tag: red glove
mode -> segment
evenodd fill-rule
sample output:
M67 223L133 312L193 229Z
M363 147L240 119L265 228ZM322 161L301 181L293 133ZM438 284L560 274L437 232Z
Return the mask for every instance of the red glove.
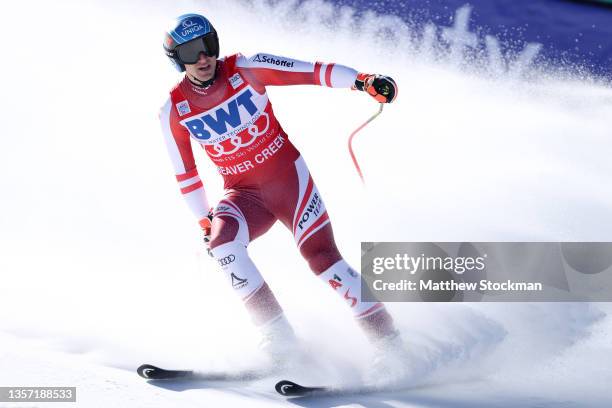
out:
M359 73L352 89L363 91L365 91L380 103L390 103L394 101L398 93L398 89L397 85L393 79L387 76L372 74Z
M210 244L212 228L212 222L214 214L211 207L206 217L201 219L199 223L203 233L203 240L209 254L209 255L213 256L210 249Z

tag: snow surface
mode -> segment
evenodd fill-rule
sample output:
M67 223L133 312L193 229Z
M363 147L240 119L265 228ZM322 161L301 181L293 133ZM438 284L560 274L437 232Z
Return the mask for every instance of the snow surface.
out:
M336 26L329 22L329 8L323 2L308 2L296 17L286 14L292 2L182 2L14 2L0 16L0 30L9 45L1 73L0 204L0 386L78 386L78 403L52 406L112 407L227 407L293 405L313 407L347 406L394 407L605 407L612 405L612 305L579 303L479 304L389 304L413 355L424 357L435 372L422 387L369 394L286 401L272 390L276 377L246 383L171 383L162 387L145 382L133 372L143 362L173 367L219 370L258 367L257 336L244 311L200 245L198 229L179 195L155 117L172 83L178 79L161 51L161 32L173 15L196 10L209 15L220 34L223 53L263 51L308 60L336 61L366 71L388 73L400 83L400 97L357 137L355 146L368 186L362 189L346 150L347 135L377 109L365 95L313 87L272 88L268 91L280 121L306 159L331 214L338 243L349 263L359 264L359 241L611 241L612 208L610 147L612 107L612 87L593 78L543 68L528 71L527 76L489 75L479 61L443 62L416 40L392 44L371 34L389 18L373 16L369 25L351 24L349 8ZM342 303L308 271L287 231L279 224L249 248L307 348L311 362L292 378L310 383L356 383L364 376L373 353ZM212 200L220 196L222 182L202 156L199 167Z

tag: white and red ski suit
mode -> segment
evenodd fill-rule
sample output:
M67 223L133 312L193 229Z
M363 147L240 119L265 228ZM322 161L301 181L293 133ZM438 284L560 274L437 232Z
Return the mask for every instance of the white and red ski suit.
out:
M278 219L291 230L298 248L314 273L330 286L344 299L367 334L374 338L387 336L395 332L393 322L383 304L361 301L360 275L344 261L336 246L328 212L303 158L290 141L275 116L266 92L266 86L310 84L338 88L352 88L358 71L338 64L311 63L260 53L248 58L238 53L218 60L215 82L206 88L196 86L186 77L172 89L160 115L164 137L181 191L190 209L200 221L208 215L209 207L203 184L198 175L193 154L191 140L199 142L224 179L225 195L215 208L212 226L211 251L246 306L256 325L262 326L282 316L283 310L247 253L248 244L266 232Z

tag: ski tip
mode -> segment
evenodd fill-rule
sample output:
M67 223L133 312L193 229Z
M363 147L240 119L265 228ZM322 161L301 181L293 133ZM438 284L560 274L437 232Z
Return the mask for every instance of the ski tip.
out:
M291 381L285 380L280 380L275 386L276 391L280 394L284 396L303 396L317 391L321 391L327 389L324 387L310 387L302 386L298 384Z
M294 395L296 390L297 389L301 388L301 386L293 382L286 380L280 380L275 386L275 388L278 393L285 396L290 395Z
M193 370L168 370L164 369L148 364L144 364L137 368L137 373L143 378L150 380L167 380L180 379L193 378L194 374Z
M152 378L151 374L155 372L160 370L159 368L152 365L146 364L144 364L139 367L138 366L137 372L139 376L146 379L150 379Z

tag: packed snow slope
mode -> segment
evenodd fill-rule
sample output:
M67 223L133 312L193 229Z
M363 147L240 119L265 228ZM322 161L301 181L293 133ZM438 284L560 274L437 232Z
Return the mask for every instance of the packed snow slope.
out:
M367 182L363 189L352 165L345 145L349 133L378 109L366 95L344 90L309 87L269 88L278 118L304 156L331 214L338 244L350 264L359 265L359 241L612 241L611 143L612 86L599 79L557 67L521 63L518 52L492 58L462 58L461 52L449 53L444 44L402 25L392 16L371 15L356 21L348 7L338 11L323 1L297 2L181 1L175 2L115 1L11 2L0 15L0 31L9 45L1 67L0 186L0 386L78 386L78 403L65 406L99 407L236 406L331 406L424 407L611 406L612 307L608 304L389 304L410 350L435 369L425 388L287 402L272 391L275 377L249 383L149 385L133 373L142 361L165 366L223 370L259 365L258 338L246 314L201 246L198 228L179 194L160 133L156 115L172 84L179 79L161 50L162 31L172 17L191 10L208 15L220 32L222 54L264 52L308 60L334 61L363 71L390 74L400 85L399 99L358 135L354 145ZM356 383L366 374L372 351L336 295L313 277L294 246L290 233L278 224L249 249L308 349L311 364L294 375L307 383ZM220 198L222 183L213 166L200 156L200 171L212 202ZM392 35L384 28L396 23Z

